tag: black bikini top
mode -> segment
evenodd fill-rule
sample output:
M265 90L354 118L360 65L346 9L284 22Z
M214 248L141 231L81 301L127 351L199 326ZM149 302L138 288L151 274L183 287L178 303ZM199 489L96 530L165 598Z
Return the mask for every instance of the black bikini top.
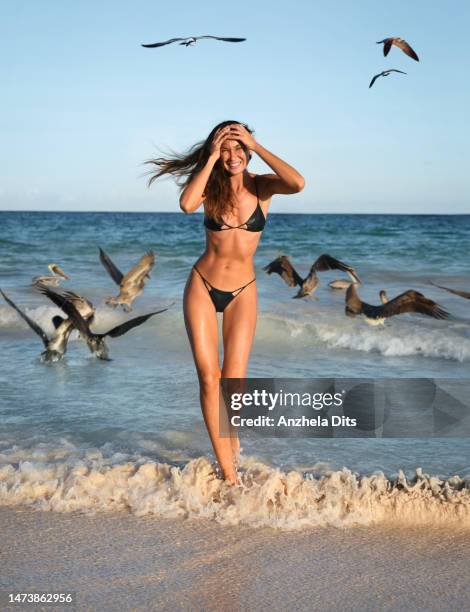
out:
M212 218L204 215L204 224L206 228L212 231L223 231L231 229L242 229L253 232L259 232L263 231L266 221L264 214L260 205L256 177L254 178L257 200L257 207L247 221L237 226L231 226L225 223L220 224Z

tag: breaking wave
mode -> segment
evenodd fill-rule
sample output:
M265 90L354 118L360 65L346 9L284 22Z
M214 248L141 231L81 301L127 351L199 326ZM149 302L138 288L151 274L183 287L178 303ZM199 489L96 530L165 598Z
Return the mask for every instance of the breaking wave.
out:
M371 327L360 319L354 320L336 316L326 318L323 313L313 322L308 320L304 322L283 316L269 315L260 318L257 330L258 336L264 337L266 342L278 343L282 336L293 339L300 344L312 343L330 348L379 353L385 356L401 356L420 355L425 357L449 359L461 362L470 360L470 338L468 334L469 326L465 324L434 322L429 325L427 321L420 324L409 320L403 321L395 320L383 327Z
M305 347L321 347L381 354L385 356L422 356L428 358L437 358L461 362L470 361L470 326L464 323L418 320L408 318L394 319L383 327L371 327L360 319L352 320L335 312L321 311L315 313L315 318L310 314L303 313L295 318L290 314L260 313L257 325L256 342L259 347L278 350L280 343L291 343L293 347L301 351ZM163 316L150 321L145 325L164 337L168 345L179 345L185 335L181 304L173 304ZM131 316L119 311L99 306L95 317L94 330L101 332ZM63 315L60 309L48 305L24 309L25 313L50 333L54 330L50 319L57 314ZM24 332L29 328L11 307L0 305L0 330L7 329L9 333ZM158 308L163 308L173 301L160 299ZM149 308L138 307L136 314L147 312L156 306Z
M105 459L100 450L89 450L78 460L64 460L64 451L52 461L24 460L0 464L0 505L25 505L42 510L62 512L80 511L85 513L124 511L140 516L153 515L169 518L207 518L225 525L244 525L254 527L270 527L290 530L327 526L343 527L378 524L451 526L470 527L470 481L457 475L445 480L424 474L419 468L413 478L407 479L401 471L395 479L386 478L382 473L362 477L345 468L316 477L296 471L284 472L266 465L252 458L244 458L241 470L241 485L232 487L218 478L213 466L206 458L200 457L192 460L182 467L135 457L131 460L119 453Z

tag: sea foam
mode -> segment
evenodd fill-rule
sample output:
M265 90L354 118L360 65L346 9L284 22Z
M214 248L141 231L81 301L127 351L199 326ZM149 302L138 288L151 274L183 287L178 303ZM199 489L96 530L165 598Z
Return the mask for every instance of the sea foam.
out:
M193 459L183 467L150 461L144 458L127 460L124 454L106 458L99 450L89 450L80 458L49 461L21 460L17 463L4 463L0 468L0 504L11 506L25 505L42 510L62 512L80 511L85 513L124 511L140 516L151 515L168 518L206 518L227 525L244 525L254 527L269 527L289 530L328 526L343 527L378 524L401 525L430 525L470 527L470 480L456 476L446 480L424 474L419 468L413 478L407 479L401 471L395 479L386 478L382 473L360 476L345 468L316 477L296 471L284 472L251 458L245 458L241 466L241 485L232 486L219 479L212 464L204 457Z
M470 360L470 338L467 333L469 326L448 322L430 323L426 321L394 320L381 327L372 327L360 319L353 320L335 315L328 317L323 313L315 319L305 317L304 321L289 316L272 314L261 316L257 327L257 338L259 342L278 344L282 339L295 342L302 346L317 345L333 349L346 349L371 353L375 352L387 356L403 356L420 355L425 357L447 359L461 362Z

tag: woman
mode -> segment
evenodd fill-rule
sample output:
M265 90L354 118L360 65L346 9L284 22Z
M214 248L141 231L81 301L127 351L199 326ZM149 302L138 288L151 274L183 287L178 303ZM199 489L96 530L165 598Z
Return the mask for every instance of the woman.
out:
M295 194L304 188L304 179L295 169L256 142L251 131L246 125L233 121L225 121L214 128L204 143L195 145L187 154L170 159L150 160L160 169L150 178L149 185L158 177L167 174L185 178L179 206L187 214L194 212L204 203L204 223L206 230L206 249L194 266L189 276L184 293L184 310L185 322L199 380L201 408L216 457L225 479L232 483L238 483L237 470L239 441L236 435L229 438L219 436L219 378L245 378L255 328L257 312L257 295L253 259L264 226L271 197L275 194ZM255 175L247 169L253 151L273 170L273 174ZM222 368L218 356L218 329L216 312L223 312L222 328L224 352Z

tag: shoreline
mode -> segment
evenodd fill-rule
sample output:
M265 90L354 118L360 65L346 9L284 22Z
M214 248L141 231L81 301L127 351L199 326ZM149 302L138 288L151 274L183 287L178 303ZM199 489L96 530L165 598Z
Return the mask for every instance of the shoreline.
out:
M446 529L425 527L406 528L377 526L342 529L330 527L287 532L271 528L227 527L206 519L164 519L154 516L137 517L123 512L89 514L48 512L18 506L0 508L2 531L0 590L77 592L76 609L193 609L216 610L264 609L285 610L294 604L297 609L348 610L379 608L383 610L407 609L426 610L464 609L470 607L469 573L470 563L470 532L455 526Z

